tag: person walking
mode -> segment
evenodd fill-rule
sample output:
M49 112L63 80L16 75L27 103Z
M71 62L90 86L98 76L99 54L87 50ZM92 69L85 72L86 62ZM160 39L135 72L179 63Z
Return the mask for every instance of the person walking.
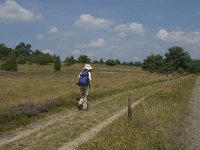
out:
M86 110L88 107L87 100L88 92L90 88L91 74L92 66L89 64L85 64L83 71L79 74L78 79L77 85L79 85L80 89L80 99L78 103L78 109L80 110L84 109L82 110Z

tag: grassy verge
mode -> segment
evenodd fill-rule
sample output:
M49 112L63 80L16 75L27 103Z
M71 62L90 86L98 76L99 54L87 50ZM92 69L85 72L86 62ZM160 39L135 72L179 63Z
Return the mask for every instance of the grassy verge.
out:
M190 94L195 82L196 76L191 76L187 78L174 81L169 84L163 84L163 88L161 91L157 92L150 96L141 104L133 110L133 119L131 123L129 123L126 115L120 118L110 126L100 133L92 140L80 146L78 149L97 149L102 150L125 149L139 149L143 150L168 149L184 149L185 145L183 138L183 125L185 117L188 112L189 100Z

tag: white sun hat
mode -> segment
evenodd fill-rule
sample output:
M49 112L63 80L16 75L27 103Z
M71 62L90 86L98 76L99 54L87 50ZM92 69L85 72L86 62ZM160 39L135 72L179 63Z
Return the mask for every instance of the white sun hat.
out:
M89 64L85 64L85 65L84 69L91 70L92 68L93 67Z

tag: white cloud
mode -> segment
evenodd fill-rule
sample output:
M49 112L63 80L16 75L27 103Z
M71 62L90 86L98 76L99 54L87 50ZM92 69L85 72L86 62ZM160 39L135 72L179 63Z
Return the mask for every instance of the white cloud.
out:
M37 33L36 38L40 40L44 40L45 39L45 35L43 34L38 34Z
M54 26L50 28L48 32L48 34L55 34L59 32L58 28Z
M36 20L41 18L41 15L39 14L35 14L29 10L26 9L21 6L14 0L6 0L4 4L1 4L0 2L0 22L17 22L22 21L26 22Z
M75 20L75 25L82 28L91 29L103 28L107 28L111 26L113 24L111 20L100 18L95 17L89 14L84 14L80 15L78 20L76 22Z
M50 28L46 33L42 34L40 33L36 35L36 38L39 40L51 40L56 38L54 37L59 37L63 36L56 33L59 33L59 31L57 27L54 26Z
M106 44L104 39L100 38L99 38L95 41L91 41L88 45L89 48L93 48L98 49L96 48L101 48L105 47Z
M73 52L72 50L72 55L77 56L78 56L82 53L81 52L80 50L74 50Z
M127 34L130 33L141 35L145 33L145 28L144 30L143 24L141 24L133 22L133 23L122 24L118 25L113 29L117 32L118 32L118 36L121 37L126 37Z
M174 31L168 32L168 31L164 29L160 29L156 36L156 38L157 38L163 41L168 42L179 42L187 44L199 44L200 38L200 32L185 32L180 30L178 31Z
M87 49L88 47L88 45L86 44L77 44L75 45L76 49Z
M106 45L106 43L104 39L100 38L99 38L94 41L92 41L87 44L76 44L75 48L76 47L78 49L95 49L104 48Z
M119 34L118 32L118 37L123 38L124 38L128 35L124 32L120 32Z
M46 49L42 51L44 54L50 53L49 54L53 55L55 53L53 51L49 49Z

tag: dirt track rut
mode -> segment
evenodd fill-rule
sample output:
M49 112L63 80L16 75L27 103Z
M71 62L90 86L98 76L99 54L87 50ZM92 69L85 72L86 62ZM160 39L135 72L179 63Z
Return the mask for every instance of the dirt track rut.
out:
M188 150L200 150L200 77L198 77L195 88L193 90L191 100L190 112L189 119L189 125L186 130L187 134L187 138L189 142L188 145Z
M61 150L74 150L81 144L91 139L97 135L98 133L99 132L104 128L110 124L115 120L127 112L127 108L125 108L120 111L119 111L109 118L102 122L98 124L98 125L86 132L81 134L78 138L74 139L74 140L64 144L61 148L58 149ZM146 97L146 96L142 98L134 103L133 103L131 107L133 108L135 107L143 101Z

